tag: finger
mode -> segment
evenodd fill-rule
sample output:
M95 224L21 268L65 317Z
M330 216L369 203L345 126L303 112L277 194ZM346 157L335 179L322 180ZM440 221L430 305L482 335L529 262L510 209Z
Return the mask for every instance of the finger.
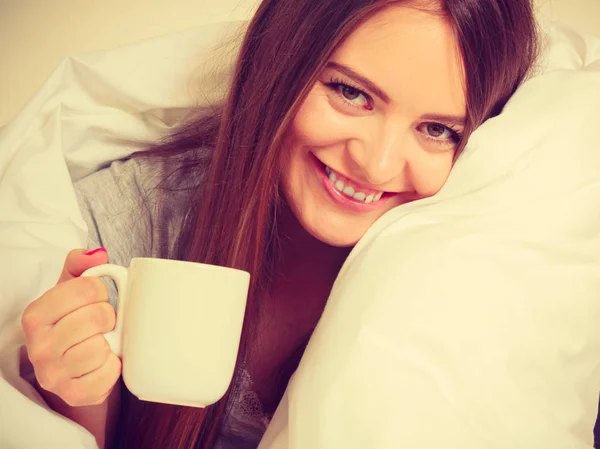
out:
M111 352L110 346L105 337L101 334L97 334L78 344L72 347L66 351L63 357L63 362L67 374L69 378L76 378L81 377L98 369L106 362Z
M97 248L96 250L76 249L69 252L65 261L62 272L59 278L58 283L64 282L79 276L86 270L94 266L95 266L107 263L108 257L106 250L103 248Z
M72 379L61 386L58 392L59 396L70 406L77 406L94 405L102 403L108 396L121 375L121 361L116 355L111 353L104 364L100 368L81 377Z
M27 339L41 328L51 326L67 315L80 308L90 304L99 303L108 301L108 291L106 286L99 278L90 276L77 278L59 284L48 291L26 308L22 316L22 326Z
M114 329L116 318L114 309L109 303L103 302L83 307L66 316L54 326L42 328L27 336L27 343L28 357L34 366L48 368L54 371L62 366L64 355L70 348L96 335L101 335Z
M40 360L33 363L36 381L43 389L54 393L59 385L63 384L72 378L68 375L64 365L62 362L62 358L58 357L54 357L48 359Z
M116 315L113 307L107 302L101 302L82 307L67 315L57 322L50 331L50 338L57 342L56 346L62 355L72 347L96 335L107 333L114 329L116 320Z

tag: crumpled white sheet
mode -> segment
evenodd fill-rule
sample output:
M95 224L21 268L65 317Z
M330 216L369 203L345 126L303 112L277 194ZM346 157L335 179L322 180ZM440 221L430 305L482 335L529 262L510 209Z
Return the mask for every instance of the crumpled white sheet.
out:
M590 304L587 289L599 273L600 242L590 225L598 218L596 208L589 209L589 220L584 220L583 211L597 197L598 153L591 153L590 138L600 121L593 91L586 102L577 86L596 88L600 62L599 40L552 30L553 42L545 70L555 74L528 85L510 106L514 114L491 120L475 134L440 196L392 211L374 225L344 265L316 333L261 444L261 449L436 447L557 449L585 447L589 425L566 431L570 420L578 421L589 396L590 381L569 396L566 383L554 382L564 366L564 378L572 380L588 368L594 381L598 375L588 355L600 348L593 327L600 315ZM209 25L114 50L66 60L13 122L0 131L0 448L96 448L93 438L84 430L47 409L35 391L19 375L20 334L18 317L24 306L55 284L67 251L86 244L86 229L78 211L71 182L157 139L177 122L195 102L211 102L210 94L217 96L231 63L217 55L233 56L235 52L211 51L225 33L230 37L243 23ZM541 326L548 314L538 299L556 299L551 277L547 289L509 269L515 261L501 251L506 247L525 257L519 244L538 234L542 240L560 225L570 237L562 254L560 245L551 246L554 256L536 261L543 272L564 281L564 272L549 269L579 267L583 256L589 264L590 273L579 270L570 284L575 311L589 312L589 323L563 308L556 309L556 330ZM516 375L541 374L544 361L552 378L539 387L514 381L514 373L496 359L494 332L509 331L513 325L520 333L507 340L514 344L520 336L549 357L533 359L531 370ZM586 114L579 135L561 134L557 119L569 131L577 128L564 112L578 106L576 93ZM573 162L562 165L539 151L548 140L562 145ZM563 341L582 351L586 357L552 360L548 347L564 347ZM543 337L559 332L548 341L532 341L527 319ZM577 213L560 221L549 205L555 198L563 213ZM537 118L527 106L545 102L550 109ZM495 375L496 389L481 389L487 385L476 373ZM581 170L577 178L561 172L562 168ZM457 269L470 269L467 285ZM565 323L576 325L573 335L565 334ZM498 307L508 297L515 309ZM494 289L482 285L481 279L494 280ZM540 218L551 219L547 234ZM533 245L531 254L540 256L541 252ZM199 84L202 92L188 92ZM448 229L435 227L445 221ZM528 220L512 220L520 214Z

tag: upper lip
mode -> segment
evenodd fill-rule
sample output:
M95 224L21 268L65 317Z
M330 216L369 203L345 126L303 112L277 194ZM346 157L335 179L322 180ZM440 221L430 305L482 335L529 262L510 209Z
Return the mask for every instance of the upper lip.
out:
M321 161L322 164L328 167L335 172L339 174L349 180L358 187L363 189L366 190L373 190L386 193L384 192L387 192L377 187L367 185L359 182L342 172L337 170L326 164Z

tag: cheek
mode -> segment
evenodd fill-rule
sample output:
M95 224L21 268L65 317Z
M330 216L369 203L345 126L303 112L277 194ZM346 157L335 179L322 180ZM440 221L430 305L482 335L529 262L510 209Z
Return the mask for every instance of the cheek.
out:
M324 87L315 86L309 94L299 110L293 122L292 130L295 138L301 145L316 146L330 146L350 138L350 129L347 117L337 111L332 107L327 93Z
M435 195L444 185L449 175L453 165L453 153L449 152L444 154L432 155L430 154L425 157L412 161L410 173L411 177L411 182L414 188L421 197L427 197Z

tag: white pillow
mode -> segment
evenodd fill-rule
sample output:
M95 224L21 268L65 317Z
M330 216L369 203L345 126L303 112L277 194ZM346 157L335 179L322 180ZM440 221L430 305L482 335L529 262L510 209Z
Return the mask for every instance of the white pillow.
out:
M352 252L339 275L322 318L260 448L294 448L362 448L553 449L592 448L600 382L600 40L549 27L541 73L521 85L500 116L488 121L474 133L442 191L434 197L395 208L376 222Z

